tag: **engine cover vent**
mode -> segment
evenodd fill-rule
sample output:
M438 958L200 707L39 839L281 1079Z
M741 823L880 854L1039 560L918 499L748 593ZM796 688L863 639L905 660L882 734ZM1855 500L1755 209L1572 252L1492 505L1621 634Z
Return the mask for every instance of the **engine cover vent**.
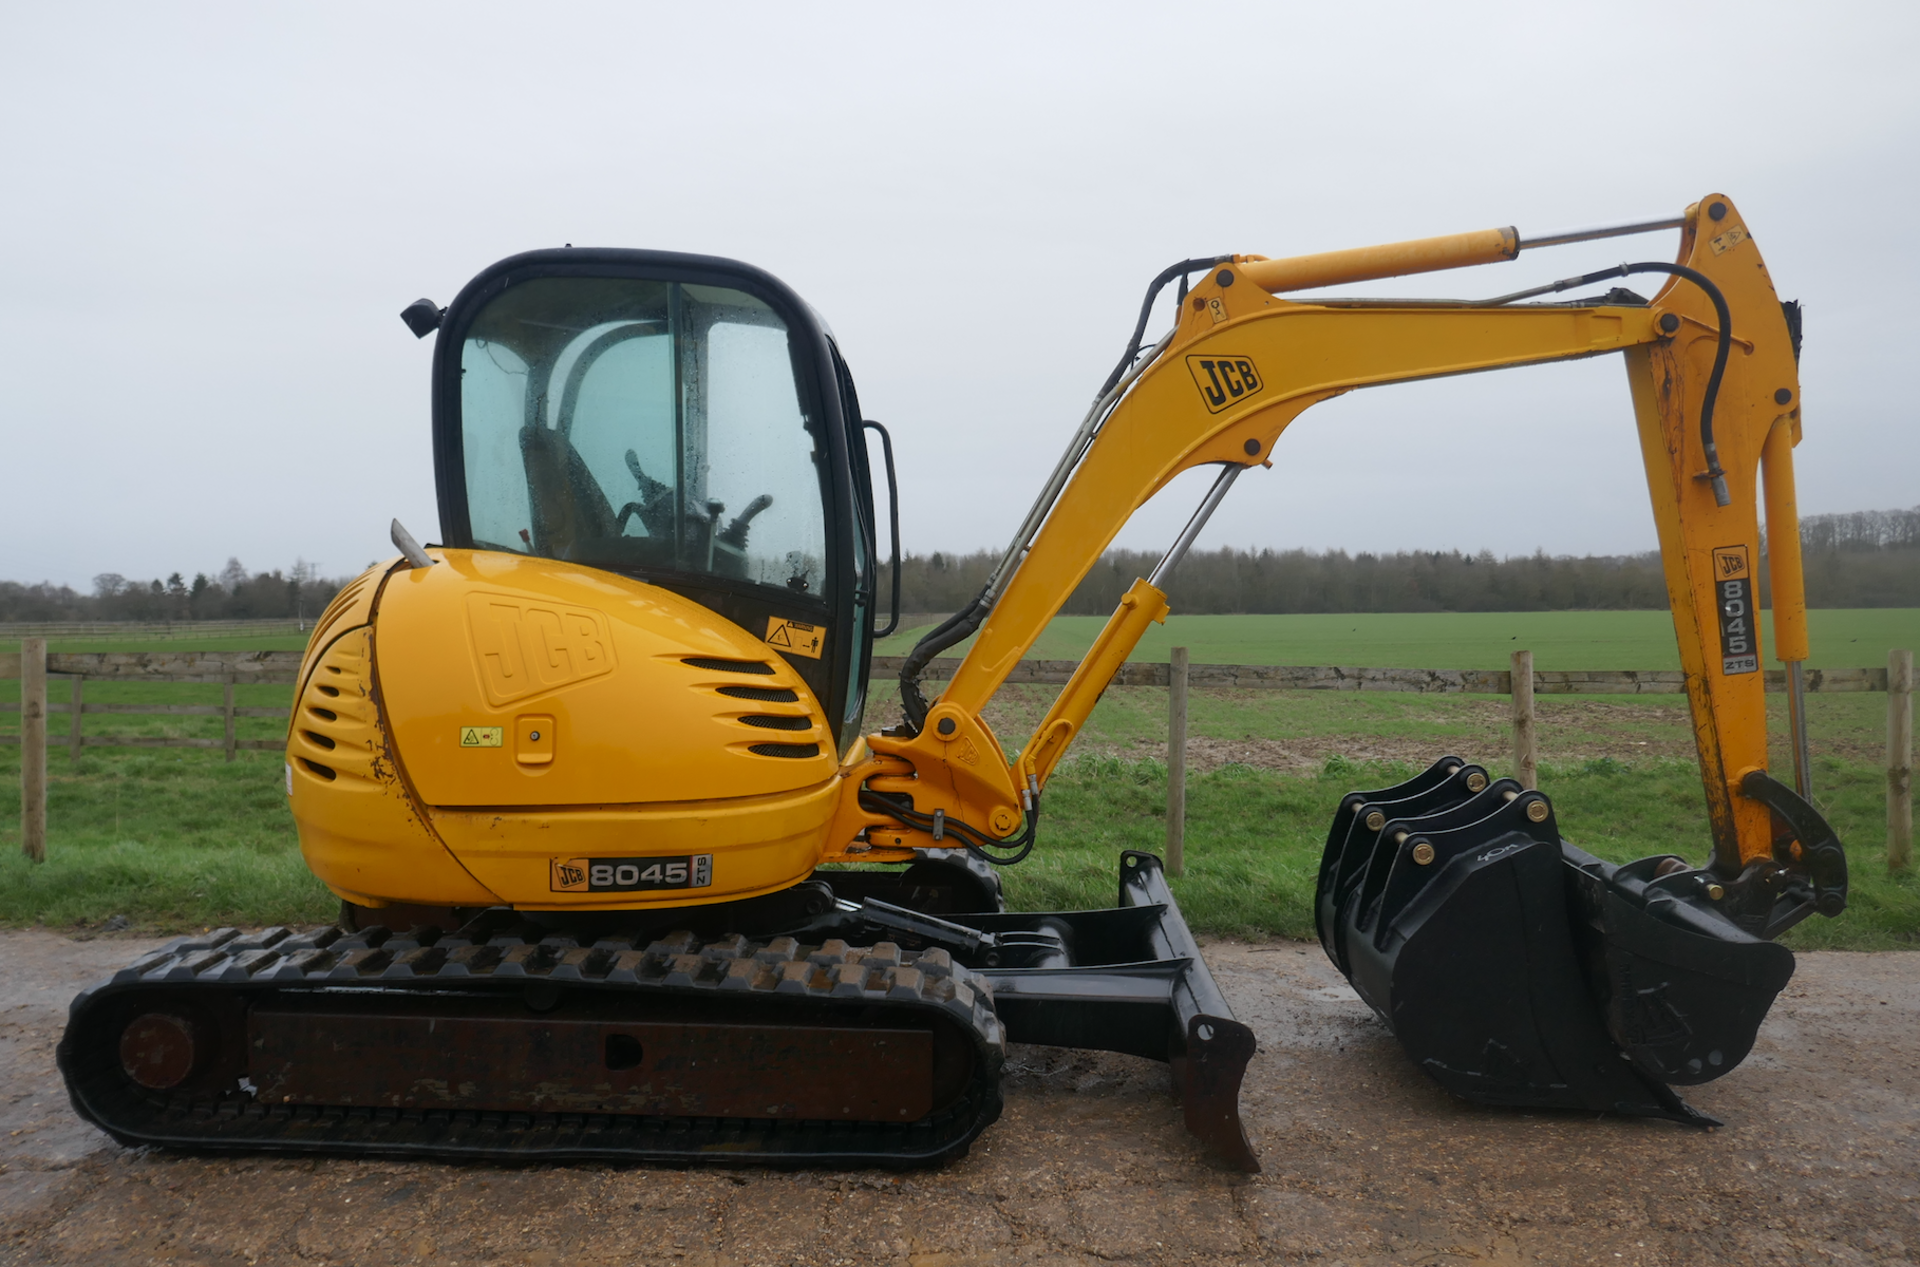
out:
M773 666L764 662L700 657L687 657L683 662L693 667L711 671L770 676L776 672Z
M780 758L795 759L809 759L820 755L820 745L815 744L762 743L749 746L749 751L757 755Z

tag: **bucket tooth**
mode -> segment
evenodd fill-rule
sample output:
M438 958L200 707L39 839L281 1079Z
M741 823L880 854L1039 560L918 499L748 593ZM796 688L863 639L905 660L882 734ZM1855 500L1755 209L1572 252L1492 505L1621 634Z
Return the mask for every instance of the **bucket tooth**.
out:
M1448 754L1411 779L1388 788L1347 793L1336 814L1323 851L1316 890L1315 908L1316 924L1324 950L1344 972L1346 967L1344 941L1338 915L1341 901L1362 878L1380 834L1379 828L1387 819L1412 817L1460 803L1488 784L1485 769Z

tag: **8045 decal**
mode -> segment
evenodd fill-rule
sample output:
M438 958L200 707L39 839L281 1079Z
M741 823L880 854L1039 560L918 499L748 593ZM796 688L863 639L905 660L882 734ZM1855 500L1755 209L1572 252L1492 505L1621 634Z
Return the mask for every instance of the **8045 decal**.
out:
M1724 676L1759 672L1756 614L1747 546L1716 547L1712 552L1715 592L1723 654L1722 671Z
M632 857L552 859L550 891L557 892L630 892L650 890L704 888L712 884L712 854L667 857Z

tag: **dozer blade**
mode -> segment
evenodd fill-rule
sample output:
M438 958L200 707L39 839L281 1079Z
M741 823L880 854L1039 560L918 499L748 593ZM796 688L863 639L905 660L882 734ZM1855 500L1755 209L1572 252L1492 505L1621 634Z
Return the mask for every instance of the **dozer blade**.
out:
M989 931L1053 930L1072 948L1072 963L1024 968L989 967L976 970L989 984L1009 1041L1121 1052L1169 1062L1187 1129L1228 1166L1254 1174L1262 1168L1239 1115L1239 1097L1245 1070L1258 1045L1252 1029L1236 1019L1214 980L1166 880L1162 860L1148 852L1122 852L1118 906L1109 910L951 917Z
M1705 1082L1730 1071L1748 1054L1772 1001L1793 974L1792 953L1742 927L1720 881L1667 856L1615 867L1562 841L1549 798L1504 778L1467 793L1468 764L1450 755L1394 789L1348 794L1335 816L1316 903L1327 953L1421 1067L1448 1091L1482 1104L1589 1110L1659 1117L1698 1127L1718 1124L1682 1101L1668 1085ZM1792 887L1783 868L1767 892Z

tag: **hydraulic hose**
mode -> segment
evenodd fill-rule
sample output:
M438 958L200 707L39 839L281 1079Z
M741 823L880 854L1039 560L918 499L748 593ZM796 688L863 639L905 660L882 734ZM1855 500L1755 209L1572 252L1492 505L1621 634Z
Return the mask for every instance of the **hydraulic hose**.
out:
M1663 262L1643 262L1621 265L1553 283L1489 301L1496 306L1534 295L1559 292L1574 287L1638 273L1664 273L1682 278L1699 287L1714 305L1719 327L1715 358L1703 395L1699 427L1707 471L1717 506L1730 506L1731 498L1725 475L1718 458L1713 429L1713 416L1732 341L1730 309L1721 291L1709 277L1686 266Z
M1189 259L1168 267L1158 274L1148 288L1131 338L1125 353L1102 386L1099 395L1104 395L1113 388L1138 356L1152 308L1160 292L1168 282L1178 278L1182 279L1182 296L1185 289L1184 279L1192 272L1230 262L1233 257L1228 254L1214 257Z
M899 677L901 702L906 726L912 734L918 735L923 727L930 704L920 686L920 674L939 653L971 636L978 628L990 606L988 591L984 590L966 606L921 638L902 663Z
M858 798L863 809L891 816L910 827L933 834L940 840L950 835L961 841L970 854L994 866L1009 866L1022 862L1030 853L1036 840L1040 805L1037 797L1026 813L1026 829L1020 836L1010 841L996 840L959 820L937 815L921 814L906 807L905 798L863 789ZM991 849L1012 849L1011 855L995 854Z
M1001 568L973 601L921 638L902 663L900 674L900 693L904 722L909 734L919 734L930 705L920 685L920 675L938 654L974 634L995 602L995 584L1025 545L1017 540ZM1185 260L1166 268L1151 281L1125 352L1097 394L1095 407L1076 442L1086 439L1097 424L1103 405L1124 379L1140 353L1146 329L1156 298L1170 280L1181 279L1180 297L1184 300L1187 278L1192 272L1232 261L1231 254ZM1077 458L1072 446L1056 477L1061 483ZM1038 516L1042 507L1038 505L1030 520ZM1050 494L1042 492L1043 507Z

